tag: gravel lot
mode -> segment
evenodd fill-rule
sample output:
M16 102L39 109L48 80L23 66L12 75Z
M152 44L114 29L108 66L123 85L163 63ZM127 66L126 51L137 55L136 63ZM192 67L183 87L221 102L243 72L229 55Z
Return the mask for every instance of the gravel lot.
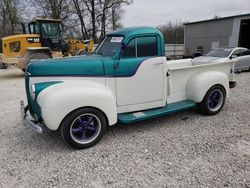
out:
M128 125L118 125L111 128L98 145L89 149L77 151L70 148L62 141L58 132L53 132L40 135L21 125L19 109L19 101L25 97L23 73L19 70L14 68L4 70L0 69L0 174L0 187L95 187L183 187L250 187L250 73L246 72L236 75L237 87L231 91L231 98L228 99L222 112L215 116L209 117L200 115L193 111L188 111L140 123Z

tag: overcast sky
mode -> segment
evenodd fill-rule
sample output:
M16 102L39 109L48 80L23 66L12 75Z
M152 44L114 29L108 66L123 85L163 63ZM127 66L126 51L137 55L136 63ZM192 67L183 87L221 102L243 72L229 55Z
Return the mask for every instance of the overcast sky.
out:
M185 22L189 21L189 22L202 20L206 19L210 19L217 15L222 17L240 14L250 13L250 0L134 0L133 4L126 7L124 17L122 22L125 27L132 26L156 26L164 24L170 22L168 21L174 22L178 21Z

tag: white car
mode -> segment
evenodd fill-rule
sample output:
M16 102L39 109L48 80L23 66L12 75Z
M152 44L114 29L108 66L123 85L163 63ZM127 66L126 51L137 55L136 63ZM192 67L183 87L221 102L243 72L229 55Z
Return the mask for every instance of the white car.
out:
M240 72L246 70L250 71L250 50L246 48L237 47L235 48L218 48L211 51L205 55L193 59L193 64L202 63L217 63L226 61L231 59L238 60L235 64L235 66L234 68L236 72Z

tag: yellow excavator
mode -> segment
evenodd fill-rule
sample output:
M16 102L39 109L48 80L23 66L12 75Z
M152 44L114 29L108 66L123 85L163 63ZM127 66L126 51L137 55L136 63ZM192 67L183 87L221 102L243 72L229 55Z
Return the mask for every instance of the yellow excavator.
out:
M2 62L7 65L15 65L24 71L28 63L33 59L43 59L70 56L87 54L92 52L94 47L94 42L92 39L88 40L78 40L74 38L71 38L65 41L61 35L61 31L60 27L61 23L61 20L53 19L49 19L37 18L28 24L29 34L26 34L25 27L23 25L23 34L17 34L5 37L2 38Z

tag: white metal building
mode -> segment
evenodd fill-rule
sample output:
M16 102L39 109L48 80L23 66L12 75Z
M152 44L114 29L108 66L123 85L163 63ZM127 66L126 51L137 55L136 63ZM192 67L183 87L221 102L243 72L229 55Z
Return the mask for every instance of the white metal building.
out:
M198 52L206 53L212 49L220 47L230 46L231 47L236 47L238 46L243 47L250 48L250 13L248 14L238 15L201 21L186 23L184 24L185 28L184 47L185 45L185 54L188 55Z

